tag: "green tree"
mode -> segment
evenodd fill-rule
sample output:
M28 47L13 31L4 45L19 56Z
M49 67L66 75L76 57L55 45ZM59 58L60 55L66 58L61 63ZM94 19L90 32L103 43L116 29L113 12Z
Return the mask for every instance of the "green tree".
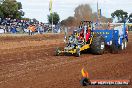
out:
M52 23L52 15L53 17L53 24L56 24L54 25L58 24L58 23L60 19L59 14L58 15L55 11L53 14L48 15L48 21L51 25Z
M4 16L3 12L1 8L1 4L0 7L0 18L4 18Z
M19 10L22 9L22 5L21 2L17 2L18 8Z
M115 19L117 18L118 22L122 22L121 23L126 21L128 17L128 13L122 10L117 10L111 14L112 18Z
M21 11L22 7L22 6L21 2L17 2L16 0L4 0L1 5L1 11L3 12L4 16L4 18L8 17L13 18L20 18L18 19L22 18L20 17L24 15L22 9Z
M132 12L129 16L128 21L130 23L132 23Z

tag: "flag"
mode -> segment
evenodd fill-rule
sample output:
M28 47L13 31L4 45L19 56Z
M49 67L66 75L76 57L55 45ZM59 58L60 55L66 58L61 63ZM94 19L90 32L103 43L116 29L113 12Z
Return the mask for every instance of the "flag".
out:
M51 14L52 12L52 0L50 0L49 5L49 10Z

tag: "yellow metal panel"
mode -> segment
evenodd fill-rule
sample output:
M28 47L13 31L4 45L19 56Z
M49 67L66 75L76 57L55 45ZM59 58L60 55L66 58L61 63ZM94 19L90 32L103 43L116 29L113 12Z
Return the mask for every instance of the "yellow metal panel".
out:
M80 51L82 51L86 49L89 49L90 47L91 42L92 44L92 37L90 40L90 44L87 44L80 48ZM75 49L68 51L68 52L72 54L76 53L76 49ZM78 48L77 46L76 48Z
M82 51L86 49L90 48L89 45L90 44L88 44L84 45L84 46L80 48L80 51Z
M71 50L68 52L73 54L76 53L76 49L72 50Z

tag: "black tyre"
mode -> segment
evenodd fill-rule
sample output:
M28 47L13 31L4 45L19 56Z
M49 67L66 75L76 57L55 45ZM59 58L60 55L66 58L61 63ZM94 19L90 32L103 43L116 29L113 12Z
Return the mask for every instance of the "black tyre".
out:
M90 80L87 78L82 78L80 82L82 86L87 86L91 84Z
M127 47L127 41L128 40L124 39L123 38L122 43L119 48L121 50L125 50Z
M102 55L104 53L105 47L105 41L103 37L101 36L95 36L97 37L93 37L93 40L91 46L91 51L93 54Z
M79 48L77 48L76 51L76 57L80 57L81 53Z
M110 45L111 53L115 54L119 53L119 49L123 48L122 47L122 46L117 47L115 43L116 42L112 42L112 43L111 47Z

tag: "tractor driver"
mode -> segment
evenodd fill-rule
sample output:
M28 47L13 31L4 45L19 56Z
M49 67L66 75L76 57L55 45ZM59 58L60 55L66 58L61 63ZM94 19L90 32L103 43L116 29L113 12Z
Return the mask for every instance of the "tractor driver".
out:
M88 25L87 27L86 25L84 26L85 28L84 27L80 33L79 39L80 39L84 42L86 36L86 42L88 42L90 38L91 34L91 27ZM83 35L86 34L85 36ZM84 34L84 32L85 32L85 33Z
M91 34L91 28L92 27L88 26L86 34L86 41L88 42L90 38Z
M79 39L83 40L84 38L84 29L82 29L82 31L80 33Z

